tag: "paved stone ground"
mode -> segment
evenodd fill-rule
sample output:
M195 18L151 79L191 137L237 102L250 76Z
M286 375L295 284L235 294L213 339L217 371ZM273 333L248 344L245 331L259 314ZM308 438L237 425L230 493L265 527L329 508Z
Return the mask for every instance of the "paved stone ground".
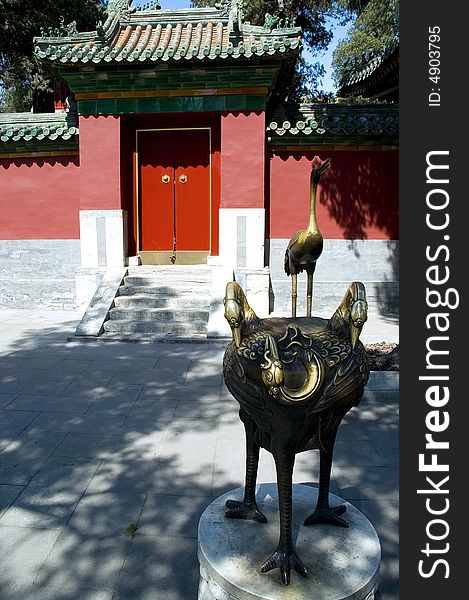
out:
M66 342L79 320L78 314L2 310L0 316L0 600L196 600L198 583L197 526L201 513L213 498L244 483L244 433L237 415L237 405L223 385L221 364L223 344L116 344ZM337 440L331 491L349 500L370 519L379 533L383 554L380 600L398 600L398 413L397 372L373 373L362 404L347 415ZM318 458L314 451L297 456L294 482L317 482ZM276 481L272 457L263 451L260 463L260 482Z

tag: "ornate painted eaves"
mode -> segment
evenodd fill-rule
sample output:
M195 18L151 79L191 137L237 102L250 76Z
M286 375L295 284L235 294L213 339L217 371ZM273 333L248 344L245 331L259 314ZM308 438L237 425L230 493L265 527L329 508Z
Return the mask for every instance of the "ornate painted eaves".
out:
M359 145L389 145L394 146L398 145L399 111L398 105L386 104L319 104L310 104L282 106L277 107L271 117L267 129L268 141L274 146Z

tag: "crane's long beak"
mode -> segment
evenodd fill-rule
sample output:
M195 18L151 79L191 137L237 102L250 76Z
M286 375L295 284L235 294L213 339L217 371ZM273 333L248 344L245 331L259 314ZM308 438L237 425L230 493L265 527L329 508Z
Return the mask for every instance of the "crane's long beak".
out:
M239 348L241 343L241 332L239 326L238 327L234 327L231 329L234 342L237 348Z
M322 175L330 166L330 158L326 158L322 164L317 167L317 171L318 175Z
M362 327L356 327L352 322L350 331L351 337L352 348L356 348L355 347L360 335Z
M317 185L319 182L319 180L324 173L330 166L330 160L328 157L323 163L318 166L314 167L311 174L311 182Z
M243 316L241 308L238 303L235 299L225 297L224 304L225 306L224 315L229 324L232 333L233 339L237 348L240 346L242 337L241 332L241 324Z

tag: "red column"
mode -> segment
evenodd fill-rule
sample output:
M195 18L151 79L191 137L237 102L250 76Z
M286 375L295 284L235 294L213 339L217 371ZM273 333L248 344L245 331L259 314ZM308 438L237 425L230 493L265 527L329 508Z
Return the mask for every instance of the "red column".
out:
M81 210L112 210L121 209L120 136L120 118L116 116L95 116L84 117L80 116L79 125L80 139L81 203Z
M223 114L221 121L221 208L264 208L265 133L265 112L240 111Z

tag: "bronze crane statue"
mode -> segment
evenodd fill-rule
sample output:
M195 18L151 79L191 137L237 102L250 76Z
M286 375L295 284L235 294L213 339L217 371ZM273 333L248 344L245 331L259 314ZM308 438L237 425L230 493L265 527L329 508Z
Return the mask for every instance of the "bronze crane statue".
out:
M272 453L276 465L280 518L280 534L277 548L261 567L263 573L280 568L282 583L289 585L291 568L306 578L307 569L296 553L292 535L292 476L296 453L318 448L320 455L320 474L317 506L304 524L326 523L346 527L349 523L341 516L346 510L345 505L330 507L329 502L329 487L334 443L338 427L344 415L360 402L369 374L367 357L359 336L367 317L366 287L360 282L350 284L340 305L329 320L316 317L259 319L251 308L241 287L235 282L229 282L226 287L225 304L225 316L231 328L233 340L226 349L223 362L224 379L228 389L240 405L239 416L244 425L246 440L246 466L244 500L227 500L225 517L266 522L266 517L258 508L255 495L259 453L261 447Z
M316 266L316 262L322 253L323 247L323 238L316 222L316 197L318 184L321 176L330 166L330 159L326 159L322 164L312 169L310 184L310 218L307 228L296 233L291 239L288 245L285 253L284 266L286 274L292 276L292 317L296 317L297 307L297 274L306 269L307 274L307 310L306 315L311 316L312 311L313 277Z

